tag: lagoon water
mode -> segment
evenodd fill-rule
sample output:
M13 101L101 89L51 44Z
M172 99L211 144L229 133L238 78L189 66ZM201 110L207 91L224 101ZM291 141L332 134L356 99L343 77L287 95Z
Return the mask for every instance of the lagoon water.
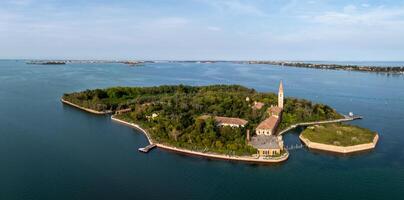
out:
M0 62L0 199L143 199L147 200L160 199L324 199L401 199L404 193L404 75L386 75L362 72L334 71L262 65L249 65L226 63L205 64L179 63L149 64L139 67L116 64L26 65L24 61L4 60ZM374 151L351 156L338 156L301 149L292 151L288 161L278 165L255 165L190 157L156 149L147 154L138 153L137 148L146 145L146 138L137 131L113 122L106 116L97 116L61 104L59 100L63 93L83 90L89 88L101 88L115 86L151 86L165 84L188 84L192 85L223 84L239 84L254 88L259 91L275 92L280 79L284 80L285 95L303 98L330 105L342 113L353 112L364 116L363 120L351 122L380 132L380 142ZM299 144L296 130L285 137L287 145Z

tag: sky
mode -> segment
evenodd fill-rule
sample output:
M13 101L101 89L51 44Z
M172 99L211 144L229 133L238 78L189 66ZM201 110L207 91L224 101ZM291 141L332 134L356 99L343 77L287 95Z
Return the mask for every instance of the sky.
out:
M0 59L112 59L167 60L314 60L347 61L404 61L404 0L246 0L76 0L0 0Z

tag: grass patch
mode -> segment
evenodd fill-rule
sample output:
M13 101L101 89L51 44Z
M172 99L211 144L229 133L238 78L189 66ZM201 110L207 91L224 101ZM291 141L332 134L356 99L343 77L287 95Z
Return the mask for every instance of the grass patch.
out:
M376 132L371 131L371 130L352 125L338 123L334 124L317 125L308 127L302 132L302 136L308 139L313 142L332 145L339 146L351 146L355 145L368 143L372 142L376 134Z

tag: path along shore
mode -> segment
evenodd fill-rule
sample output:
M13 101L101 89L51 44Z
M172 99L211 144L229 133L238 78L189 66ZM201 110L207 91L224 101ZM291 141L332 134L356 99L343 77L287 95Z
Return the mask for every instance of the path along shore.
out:
M85 111L95 114L99 115L110 114L113 112L109 110L110 111L98 111L91 109L83 107L68 101L63 99L64 98L61 98L61 102L62 102L69 105Z
M345 117L341 119L331 120L322 121L310 122L306 122L294 124L285 129L278 133L278 135L281 135L287 132L300 126L308 126L321 124L336 123L342 122L351 121L358 119L362 119L363 118L359 116L355 117L343 116Z
M370 150L375 148L379 138L378 134L376 134L372 142L370 143L356 145L350 146L338 146L313 142L306 138L301 135L299 137L308 148L312 149L325 151L344 154L358 152L363 151Z
M112 120L139 130L145 135L150 145L151 144L155 144L157 147L171 151L184 154L216 159L235 161L238 161L254 163L279 163L287 160L289 156L289 152L277 158L258 158L250 156L237 156L223 155L211 153L199 152L180 148L174 147L167 145L154 142L152 138L148 132L138 125L133 123L127 122L123 120L118 119L112 114L111 119ZM113 112L111 111L104 112L100 111L96 111L91 109L85 108L68 101L61 98L61 102L88 112L99 115L110 114Z
M155 144L157 147L175 152L184 154L205 157L209 158L226 160L239 161L255 163L277 163L282 162L287 160L289 156L288 152L284 155L278 158L264 159L266 158L259 158L248 156L236 156L224 155L194 151L180 148L174 147L167 145L153 142L153 141L148 132L136 124L127 122L116 118L114 115L111 115L111 120L124 124L137 129L141 131L147 138L149 142L149 144Z

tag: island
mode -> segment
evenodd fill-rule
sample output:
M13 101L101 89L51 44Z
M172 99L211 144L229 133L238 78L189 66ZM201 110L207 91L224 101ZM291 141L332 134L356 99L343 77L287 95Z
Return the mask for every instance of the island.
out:
M36 65L64 65L67 63L64 61L30 61L28 62L27 63L27 64Z
M335 123L337 124L330 124L310 126L303 131L299 137L305 143L307 147L311 149L327 151L339 153L350 153L355 152L364 151L375 148L377 142L379 138L377 133L367 129L356 126L345 124Z
M283 142L282 134L295 127L326 123L334 123L348 121L356 119L355 117L342 115L328 105L313 103L307 100L288 97L284 97L283 85L280 81L278 94L258 92L252 89L237 85L212 85L206 86L166 85L151 87L117 87L89 90L64 94L61 99L63 103L70 105L95 114L113 114L110 119L138 129L146 135L150 145L139 150L145 152L156 146L160 148L182 153L212 158L262 163L281 162L287 160L289 153Z
M152 64L156 62L154 61L150 61L130 60L30 60L32 61L27 61L26 64L35 65L56 65L75 64L123 64L131 66L142 66L145 64Z
M240 61L236 63L249 64L265 64L281 66L297 67L302 68L327 69L325 70L340 70L353 71L372 72L390 74L404 74L404 66L369 66L353 65L347 64L349 65L335 64L323 64L304 62L281 61Z

